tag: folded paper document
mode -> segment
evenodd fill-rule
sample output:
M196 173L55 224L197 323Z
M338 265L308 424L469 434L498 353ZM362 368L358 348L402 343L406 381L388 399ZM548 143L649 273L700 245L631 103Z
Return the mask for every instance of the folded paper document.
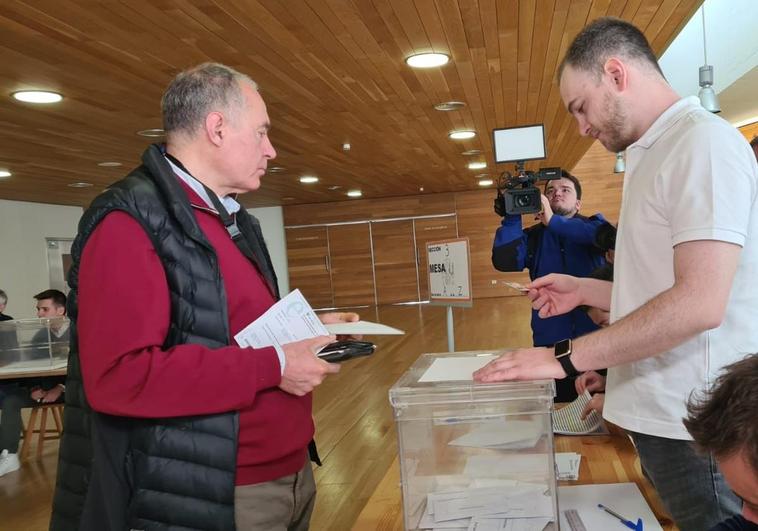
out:
M375 323L368 321L358 321L356 322L346 322L327 324L325 326L329 333L339 335L401 335L406 332L380 323Z

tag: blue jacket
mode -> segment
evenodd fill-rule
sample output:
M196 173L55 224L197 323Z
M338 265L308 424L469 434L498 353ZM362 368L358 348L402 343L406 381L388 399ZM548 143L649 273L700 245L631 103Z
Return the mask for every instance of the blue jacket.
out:
M520 215L506 215L496 233L492 253L493 264L496 269L507 272L520 271L527 267L531 280L551 273L562 273L585 278L591 271L605 263L604 252L594 245L595 234L598 227L606 222L601 213L587 218L578 214L570 218L553 215L548 226L539 223L524 230ZM533 310L531 323L533 334L534 346L551 346L562 339L578 337L598 329L585 312L576 309L567 314L542 320Z

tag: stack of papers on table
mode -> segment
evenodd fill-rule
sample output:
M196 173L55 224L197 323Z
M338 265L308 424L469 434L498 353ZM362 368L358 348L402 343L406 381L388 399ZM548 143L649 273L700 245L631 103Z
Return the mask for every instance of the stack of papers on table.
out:
M601 422L601 417L597 411L593 411L582 421L581 415L585 407L589 402L591 398L589 392L585 390L585 392L567 406L557 409L553 413L553 419L554 433L560 434L575 435L588 434L602 429Z
M570 452L572 453L556 453L555 458L558 480L578 480L580 463L581 461L581 454Z
M419 529L435 529L481 531L542 531L546 525L552 521L553 507L552 499L544 494L545 486L521 483L515 486L498 485L498 486L469 488L465 490L434 492L427 495L426 508L418 525Z

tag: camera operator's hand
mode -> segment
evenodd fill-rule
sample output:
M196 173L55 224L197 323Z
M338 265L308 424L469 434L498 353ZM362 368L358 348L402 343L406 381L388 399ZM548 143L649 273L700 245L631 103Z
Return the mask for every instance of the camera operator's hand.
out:
M498 189L496 198L494 200L494 211L498 216L503 217L506 215L504 197L502 191Z
M328 374L340 372L340 365L327 362L317 357L316 353L324 346L334 341L335 336L320 336L282 345L286 361L279 388L293 395L302 396L310 392L324 380Z
M553 215L552 209L550 205L550 200L543 194L541 194L542 211L535 216L535 220L540 221L543 225L547 226L549 223Z

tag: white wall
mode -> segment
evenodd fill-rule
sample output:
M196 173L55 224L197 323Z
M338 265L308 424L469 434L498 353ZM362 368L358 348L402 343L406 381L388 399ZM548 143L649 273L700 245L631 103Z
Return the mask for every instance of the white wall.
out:
M286 245L282 207L265 207L248 209L248 212L256 217L260 222L262 230L271 258L278 281L279 290L282 296L286 295L289 291L288 266L286 250Z
M6 312L16 319L36 317L33 295L49 288L49 277L47 257L46 238L72 238L76 236L77 225L82 213L82 208L76 207L14 201L0 200L0 286L8 295L9 300Z
M714 66L714 89L717 95L758 64L758 32L755 27L758 18L755 0L705 0L706 45L708 64ZM670 84L682 96L697 95L699 90L699 67L704 64L702 10L701 6L660 58L659 63Z

